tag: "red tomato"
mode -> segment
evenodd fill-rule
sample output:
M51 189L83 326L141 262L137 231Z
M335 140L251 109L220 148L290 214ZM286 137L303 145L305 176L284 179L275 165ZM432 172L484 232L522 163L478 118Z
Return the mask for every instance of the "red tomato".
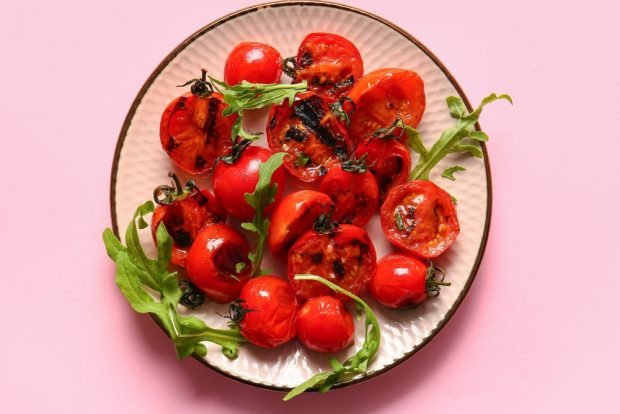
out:
M338 165L347 158L352 149L351 142L345 127L342 123L331 111L325 99L311 91L297 95L297 99L291 105L286 101L280 105L275 105L271 108L268 119L267 136L269 147L275 152L285 151L289 154L284 160L284 166L292 175L301 180L307 182L317 181L326 174L328 170Z
M212 194L208 191L195 189L191 192L183 195L169 204L156 206L151 223L151 228L154 241L156 242L156 233L159 223L163 222L169 234L173 240L173 245L171 259L172 263L179 266L185 266L187 253L202 228L210 224L223 222L227 219L225 212L220 208Z
M327 213L333 205L332 200L325 194L316 191L308 190L302 190L288 195L277 205L271 218L267 240L269 248L274 256L282 260L286 260L290 248L302 234L311 229L316 218L321 214Z
M341 300L331 296L321 296L310 299L302 306L297 315L296 325L298 337L302 344L311 349L316 351L333 353L341 350L351 345L353 341L354 326L352 317Z
M363 63L360 53L353 43L340 35L325 33L311 33L304 38L300 46L292 69L292 73L288 73L296 83L306 80L310 90L329 97L335 100L347 93L355 82L363 76Z
M186 268L189 279L209 298L220 303L227 303L238 297L240 291L250 277L251 269L251 264L248 258L249 246L243 235L231 227L224 224L214 224L204 228L197 237L187 256ZM243 263L243 268L237 271L239 263Z
M239 324L241 334L250 342L260 347L267 348L274 348L287 342L296 336L295 322L297 307L297 301L291 286L284 280L274 276L259 276L249 281L242 290L239 297L241 303L246 312Z
M224 76L224 81L229 85L235 85L245 80L249 82L269 84L274 83L279 83L282 70L282 59L278 51L269 45L256 42L242 42L235 47L230 53L225 63Z
M213 178L213 189L219 204L231 216L244 220L251 220L254 215L254 209L245 201L245 194L254 192L259 176L259 167L261 163L266 161L272 154L268 149L256 146L250 146L245 148L236 160L229 160L233 163L228 165L228 161L220 160L215 167ZM274 202L267 206L266 210L267 214L281 199L284 188L286 176L284 168L280 167L272 174L271 184L277 184L277 191Z
M399 116L406 124L417 128L425 109L425 101L424 84L421 78L413 71L402 69L379 69L365 75L351 90L348 96L355 102L356 109L352 116L349 130L351 138L356 145L381 128L389 127Z
M337 167L330 170L320 185L320 190L329 195L334 202L335 206L332 217L336 221L340 223L347 223L359 226L364 226L371 218L378 205L379 197L379 191L376 180L372 174L367 170L365 159L348 161Z
M460 230L455 207L449 194L431 182L422 180L417 180L394 187L388 194L381 208L381 222L383 231L389 241L396 246L420 258L433 258L438 256L448 249L455 240Z
M309 231L300 237L289 251L288 266L289 279L297 295L306 299L318 296L329 295L336 296L344 300L350 300L344 295L335 293L328 287L318 282L312 281L298 281L293 279L296 274L311 274L320 276L340 286L353 294L358 295L364 291L376 270L376 254L373 244L365 230L359 227L343 223L331 231L320 233L314 230Z
M411 168L411 158L409 150L401 143L394 139L369 138L361 143L356 149L353 154L356 159L368 154L366 159L370 172L375 176L378 186L381 200L383 200L392 187L406 182Z

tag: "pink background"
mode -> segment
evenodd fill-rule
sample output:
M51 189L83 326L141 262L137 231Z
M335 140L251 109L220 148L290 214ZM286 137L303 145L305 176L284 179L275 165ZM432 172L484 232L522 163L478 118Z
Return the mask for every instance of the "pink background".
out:
M494 188L493 223L483 264L468 297L447 327L421 352L380 378L324 395L311 394L283 404L279 393L246 386L221 376L190 359L178 362L168 340L148 317L133 314L113 283L113 266L106 256L99 235L110 222L108 198L110 168L116 139L126 112L144 80L164 56L189 34L220 16L253 3L241 0L184 2L116 1L93 4L63 1L50 2L9 2L0 12L2 163L4 201L0 208L0 233L3 283L0 364L2 412L126 412L147 413L332 412L431 412L436 413L619 412L620 344L618 328L620 273L618 133L620 83L618 9L610 2L588 1L575 8L566 2L520 1L503 3L479 0L449 2L346 1L389 19L417 37L446 64L474 103L491 91L512 93L515 107L499 105L484 112L482 125L492 138L489 146Z

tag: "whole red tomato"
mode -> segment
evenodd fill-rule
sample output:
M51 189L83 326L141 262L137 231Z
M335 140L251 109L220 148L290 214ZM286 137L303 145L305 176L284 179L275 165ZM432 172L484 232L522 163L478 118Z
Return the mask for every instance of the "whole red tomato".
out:
M304 80L308 81L308 89L335 100L346 94L352 86L363 74L363 63L360 53L353 43L339 35L327 33L311 33L302 40L296 58L289 63L293 66L286 65L285 70L296 83Z
M389 192L381 208L381 222L383 231L389 241L399 248L420 258L433 258L438 256L448 249L455 240L460 230L455 207L450 195L438 186L428 181L416 180L395 187Z
M331 111L326 100L322 97L312 92L298 94L296 99L291 105L286 101L279 105L272 106L268 118L268 124L266 130L269 147L275 152L283 151L288 153L284 160L284 166L294 177L306 182L311 182L319 180L332 168L338 165L347 158L352 150L352 146L346 129L342 122Z
M254 192L259 176L259 166L272 155L271 151L265 148L256 146L246 146L251 141L244 141L233 153L219 160L215 168L213 178L213 190L220 206L231 216L244 220L251 220L254 215L254 209L245 201L245 194ZM274 201L265 208L268 214L281 199L284 188L286 177L285 169L280 167L272 174L271 184L277 184L277 191Z
M278 51L271 46L266 44L255 42L242 42L235 47L230 53L226 61L224 71L224 80L229 85L235 85L244 80L253 83L257 83L270 84L279 82L282 70L282 58Z
M360 159L348 161L330 170L320 185L320 190L329 195L334 202L335 207L332 218L339 223L348 223L363 227L371 218L378 205L379 197L379 191L376 180L369 171L364 156Z
M415 72L403 69L379 69L365 75L351 90L348 96L355 102L356 109L352 116L349 130L351 138L356 146L379 129L388 127L398 118L402 119L405 124L417 127L422 117L426 105L423 81Z
M331 296L321 296L309 299L298 311L296 324L298 337L302 344L311 349L316 351L333 353L341 350L351 345L353 341L354 326L352 317L341 300Z
M321 214L327 213L334 204L328 195L320 192L309 190L302 190L287 195L276 207L272 215L267 240L269 248L274 256L281 260L286 260L290 248L302 234L311 229L316 218Z
M251 272L251 264L248 258L249 246L243 235L228 225L222 224L214 224L204 228L199 234L189 251L186 262L186 268L189 279L209 298L220 303L227 303L237 298L242 288L249 279Z
M256 345L265 348L274 348L287 342L294 338L296 334L295 321L297 310L297 301L291 286L284 280L274 276L260 276L251 280L245 285L240 294L238 303L242 306L243 315L239 323L241 333L247 340Z

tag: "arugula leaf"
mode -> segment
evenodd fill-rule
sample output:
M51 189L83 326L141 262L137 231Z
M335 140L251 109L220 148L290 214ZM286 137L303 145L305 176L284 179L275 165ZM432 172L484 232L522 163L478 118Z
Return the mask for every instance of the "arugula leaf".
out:
M304 274L295 275L295 280L310 280L322 283L334 290L349 297L355 301L355 303L363 308L365 315L365 340L360 350L354 355L342 363L332 356L329 361L333 371L321 372L312 377L289 392L282 400L287 401L310 389L318 388L320 392L327 392L334 385L340 381L353 377L359 374L363 374L367 371L369 362L373 359L380 345L380 328L379 323L375 315L371 309L363 300L335 284L319 276Z
M269 219L264 218L264 210L266 206L273 202L277 193L277 183L271 184L271 179L274 172L282 165L285 152L274 153L267 161L260 164L259 169L259 178L253 193L246 193L245 198L248 204L255 210L254 217L252 222L245 222L241 224L242 228L251 232L257 233L258 239L256 251L249 254L249 258L253 265L251 277L261 274L261 264L264 253L265 244L270 223Z
M460 152L469 152L473 157L482 158L483 154L481 149L474 142L488 142L488 134L474 129L484 106L499 99L507 100L512 104L511 96L505 94L497 95L493 93L483 99L479 106L469 114L463 101L460 97L450 96L445 100L452 117L458 120L456 125L444 131L430 149L426 148L421 140L419 132L410 126L401 125L407 135L408 141L414 151L419 154L420 158L410 174L409 179L414 180L418 179L429 180L430 173L440 160L449 154ZM453 179L452 173L461 169L448 169L441 175L447 178Z
M457 180L456 179L453 174L456 172L464 171L467 170L463 167L456 165L455 166L445 169L441 175L442 177L447 178L453 181Z
M163 224L159 225L156 233L157 245L157 259L151 259L147 257L139 241L138 230L148 226L143 216L154 211L154 204L150 201L138 207L126 231L126 245L125 247L109 228L104 231L103 237L108 255L116 264L116 283L132 308L139 313L149 313L159 320L174 344L178 358L182 359L194 353L202 356L206 355L207 349L201 342L208 341L220 345L224 354L231 359L237 357L238 345L245 340L237 329L216 329L209 327L201 320L194 316L178 314L177 309L183 293L179 287L176 272L169 272L168 268L172 249L172 240ZM159 302L147 291L146 287L153 289L159 294Z

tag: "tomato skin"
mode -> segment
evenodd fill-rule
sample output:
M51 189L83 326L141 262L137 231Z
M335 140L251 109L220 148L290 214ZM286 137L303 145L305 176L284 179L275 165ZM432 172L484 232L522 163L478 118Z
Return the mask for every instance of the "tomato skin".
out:
M426 300L428 296L426 287L427 267L425 263L416 258L398 254L393 254L384 257L377 263L377 272L371 281L369 286L371 294L378 302L387 307L392 308L399 308L413 305L417 305Z
M298 311L296 323L298 337L303 345L315 351L332 353L344 349L353 343L354 326L352 317L341 300L331 296L321 296L309 299Z
M298 280L293 279L298 274L311 274L320 276L340 286L355 295L363 293L376 270L376 254L374 246L365 230L353 225L341 224L331 233L318 233L312 229L299 238L289 251L288 262L288 275L292 286L298 296L307 299L318 296L331 295L346 301L350 300L347 296L334 292L328 287L316 281Z
M275 257L286 262L289 249L302 234L311 229L315 220L320 214L327 213L334 204L328 195L312 190L302 190L287 195L276 207L272 215L268 233L268 237L267 241L270 250Z
M268 149L256 146L250 146L245 149L240 157L231 166L222 161L218 162L215 168L213 178L213 189L217 200L221 207L230 215L242 220L251 220L254 215L254 209L245 201L245 193L253 193L259 178L258 173L260 164L268 160L272 153ZM265 210L268 214L280 200L284 189L286 178L285 168L280 167L272 174L271 183L277 185L277 191L274 202L268 205Z
M218 93L213 93L207 97L200 97L189 94L178 97L169 104L163 112L160 124L160 139L162 147L177 167L191 175L204 175L211 171L216 159L230 150L232 146L231 129L238 115L223 116L223 111L227 106L223 101L222 95Z
M205 226L216 223L223 223L226 219L226 214L219 206L214 196L207 190L202 189L200 194L193 192L169 205L160 205L155 208L151 223L151 229L153 238L156 243L156 232L159 225L162 221L173 240L173 245L171 257L171 263L184 267L189 249L200 232Z
M251 311L247 312L239 324L241 334L249 341L255 345L265 348L274 348L288 342L296 336L296 327L295 322L297 311L297 300L291 286L284 280L275 276L261 276L251 279L242 289L239 297L244 308Z
M339 35L327 33L310 33L301 42L296 58L296 66L294 82L308 81L308 89L335 100L347 94L351 87L363 74L363 61L359 52L355 45L347 39Z
M365 75L351 90L348 96L355 102L356 109L352 116L349 130L351 138L356 145L373 134L377 129L390 126L399 116L406 125L417 127L422 118L426 105L423 80L414 72L409 70L388 68L375 70Z
M398 141L393 139L368 138L357 147L353 154L354 158L361 158L365 153L369 170L375 177L379 188L380 200L383 200L391 188L396 185L407 182L409 172L411 169L411 156L407 147Z
M335 207L333 213L332 218L339 223L344 223L353 224L360 227L365 225L372 217L378 205L379 199L379 191L376 180L372 174L368 171L361 173L344 171L342 166L337 166L328 172L326 176L320 184L320 191L329 195L334 202Z
M251 264L248 258L249 246L244 236L228 225L222 224L214 224L204 228L200 233L188 253L186 263L186 268L189 279L209 298L219 303L226 303L235 299L250 277L251 271ZM241 262L245 263L245 268L238 274L235 269L236 264ZM233 276L240 280L235 280Z
M419 258L435 258L447 250L454 242L460 230L456 211L453 201L448 193L430 181L415 180L410 182L396 186L389 192L381 208L380 216L383 231L389 241L399 248ZM403 228L399 229L396 217L398 212L401 216Z
M282 70L282 57L278 51L269 45L257 42L241 42L230 53L226 61L224 71L224 81L229 85L235 85L245 80L249 82L269 84L274 83L279 83Z
M291 175L304 182L312 182L320 180L330 169L338 165L348 157L352 150L352 145L344 125L331 111L326 100L313 92L298 94L296 100L289 106L288 101L272 106L268 116L267 135L268 145L273 152L285 151L289 154L284 159L284 165ZM309 157L304 164L300 164L300 159L304 156Z

